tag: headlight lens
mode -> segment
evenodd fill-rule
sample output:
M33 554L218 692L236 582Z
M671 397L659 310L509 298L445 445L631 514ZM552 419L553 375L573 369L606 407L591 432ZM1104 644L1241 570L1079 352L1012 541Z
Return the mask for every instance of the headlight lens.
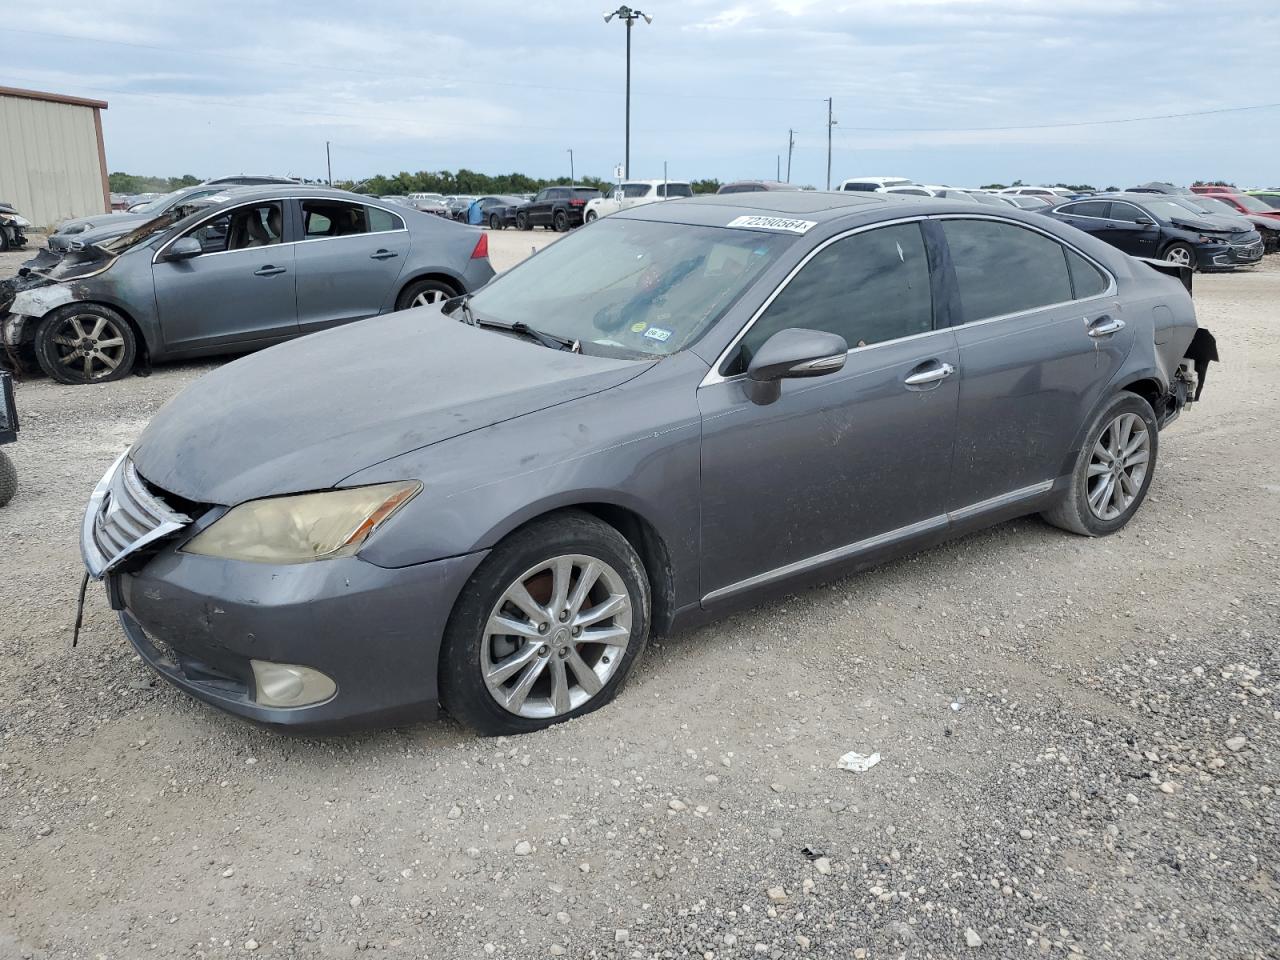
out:
M354 554L372 532L422 489L420 482L408 481L252 501L236 506L181 548L188 553L253 562L294 564Z

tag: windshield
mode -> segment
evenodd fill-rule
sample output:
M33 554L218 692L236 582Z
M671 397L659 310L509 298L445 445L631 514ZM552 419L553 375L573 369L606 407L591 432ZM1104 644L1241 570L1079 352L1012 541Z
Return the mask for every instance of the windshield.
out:
M1280 194L1262 194L1255 197L1255 199L1259 200L1267 205L1268 211L1280 209Z
M175 200L181 195L182 191L174 191L143 203L134 206L129 209L129 213L142 213L157 212L162 210L171 202Z
M1193 198L1184 198L1183 202L1200 212L1209 214L1239 216L1239 211L1222 201L1209 197L1201 196Z
M1147 210L1164 220L1171 221L1180 219L1185 220L1188 213L1195 212L1175 200L1165 200L1145 199L1144 203Z
M179 222L192 214L209 206L208 202L204 203L193 202L177 205L164 213L147 221L126 234L94 244L100 249L112 255L119 255L136 246L146 243L168 230Z
M1256 213L1268 213L1272 212L1272 208L1255 197L1247 195L1237 195L1233 198L1248 211Z
M758 276L797 238L750 231L659 222L606 218L547 247L515 269L496 278L474 295L469 304L477 318L503 324L523 323L551 334L580 341L584 353L628 357L667 356L691 344L716 322Z

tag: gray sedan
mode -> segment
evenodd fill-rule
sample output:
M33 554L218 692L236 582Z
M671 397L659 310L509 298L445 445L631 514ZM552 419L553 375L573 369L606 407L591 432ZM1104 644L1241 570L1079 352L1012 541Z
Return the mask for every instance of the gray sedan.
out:
M775 192L675 200L618 213L542 251L472 296L321 334L217 369L170 402L99 483L83 520L82 549L90 575L101 579L128 638L148 664L189 694L245 718L286 727L336 727L419 718L439 705L484 734L526 732L591 711L615 697L650 635L690 626L776 594L1026 513L1087 537L1115 533L1133 518L1153 481L1161 432L1192 399L1213 345L1174 266L1141 262L1049 218L940 200L865 194Z
M6 343L30 350L46 374L63 383L105 382L124 376L140 363L254 350L321 329L386 312L433 303L476 290L494 275L487 253L487 236L479 229L448 223L413 210L337 190L295 186L266 186L197 200L209 206L188 215L186 207L177 207L122 236L71 251L52 267L0 284L0 321ZM5 320L3 287L16 288Z

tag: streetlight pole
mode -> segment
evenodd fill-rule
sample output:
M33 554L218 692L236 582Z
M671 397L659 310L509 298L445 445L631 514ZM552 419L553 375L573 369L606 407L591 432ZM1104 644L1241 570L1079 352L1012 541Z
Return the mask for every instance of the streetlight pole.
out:
M571 186L576 186L576 180L574 170L574 151L570 147L567 151L569 155L571 174Z
M331 156L330 151L330 141L326 140L326 154L327 176L327 182L328 186L332 186Z
M624 177L629 178L630 107L631 49L631 33L635 20L642 18L648 24L652 24L652 16L646 14L639 10L623 5L613 12L604 15L604 22L609 23L615 16L626 23L626 76Z
M828 118L827 125L828 133L827 168L826 189L830 191L831 185L832 142L832 131L837 122L833 117L833 98L827 98L828 110Z

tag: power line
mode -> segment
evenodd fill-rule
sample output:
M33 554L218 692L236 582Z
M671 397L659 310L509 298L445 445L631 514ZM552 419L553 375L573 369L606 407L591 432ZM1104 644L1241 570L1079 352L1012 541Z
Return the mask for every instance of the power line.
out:
M1010 131L1020 130L1064 128L1130 123L1170 119L1179 119L1246 111L1279 108L1280 102L1220 108L1188 112L1114 119L1076 121L1055 123L1000 126L950 128L915 127L842 127L841 132L921 132L944 133Z

